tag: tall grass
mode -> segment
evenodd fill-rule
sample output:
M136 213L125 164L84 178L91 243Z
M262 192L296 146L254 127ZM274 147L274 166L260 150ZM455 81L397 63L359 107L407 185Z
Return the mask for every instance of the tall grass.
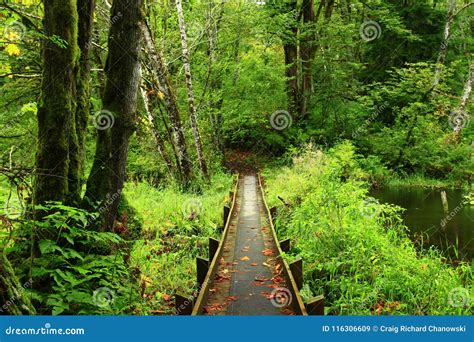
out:
M195 268L195 256L207 257L208 237L219 237L218 227L222 225L222 208L225 202L229 200L228 195L232 185L232 177L225 174L219 174L214 176L210 185L197 194L183 193L171 187L159 189L153 187L145 183L128 183L125 188L125 194L130 204L142 218L143 224L142 238L135 243L131 255L131 266L139 270L141 275L140 284L141 290L140 299L135 308L136 314L168 314L172 312L172 296L176 293L190 295L194 289L196 273Z
M455 267L448 265L442 253L433 248L428 250L417 250L407 234L400 215L400 208L389 205L382 205L367 198L367 187L358 179L364 179L365 175L355 160L353 147L349 144L341 144L325 154L310 147L294 158L292 166L269 170L265 176L270 205L278 205L277 231L280 239L291 238L293 245L288 257L302 256L304 260L304 296L325 294L328 313L345 315L386 314L440 315L445 314L471 314L474 300L472 276L473 272L470 264L464 263ZM278 196L284 200L284 205Z

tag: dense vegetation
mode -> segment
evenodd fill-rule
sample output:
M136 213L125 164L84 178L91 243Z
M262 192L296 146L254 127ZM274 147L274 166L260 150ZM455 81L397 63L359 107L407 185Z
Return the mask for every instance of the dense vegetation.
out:
M417 247L409 239L398 208L367 201L367 189L395 184L428 185L461 188L472 197L472 179L474 175L472 105L474 34L474 3L466 0L229 0L1 0L0 5L0 249L0 313L15 314L170 314L175 293L190 295L194 290L195 256L207 254L207 237L220 235L222 210L235 173L259 169L265 174L271 203L279 206L278 224L280 237L291 237L295 243L288 257L303 256L305 261L305 297L325 293L330 314L468 314L473 305L449 305L448 298L458 288L472 293L472 263L451 259L440 250Z
M367 188L364 181L366 172L362 170L351 145L346 143L331 149L327 155L310 147L295 157L293 166L271 171L267 178L268 191L271 195L269 204L278 205L277 229L280 239L291 238L294 246L287 257L293 258L299 256L307 261L304 266L305 287L303 292L308 298L324 293L329 304L327 310L332 314L412 314L416 315L439 314L470 314L473 307L447 305L450 292L456 288L472 288L473 271L469 263L461 263L454 269L446 264L446 258L435 249L417 250L407 235L406 228L402 222L400 208L367 200ZM277 195L285 200L284 206Z

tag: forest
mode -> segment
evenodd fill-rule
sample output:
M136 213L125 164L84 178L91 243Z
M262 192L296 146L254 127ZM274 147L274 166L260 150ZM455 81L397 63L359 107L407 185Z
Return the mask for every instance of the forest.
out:
M474 125L471 119L474 75L474 2L467 0L0 0L0 315L180 315L179 300L188 297L195 314L220 315L272 314L285 315L304 314L317 302L324 315L472 315L474 307L474 157ZM248 288L235 285L229 290L229 283L248 283Z

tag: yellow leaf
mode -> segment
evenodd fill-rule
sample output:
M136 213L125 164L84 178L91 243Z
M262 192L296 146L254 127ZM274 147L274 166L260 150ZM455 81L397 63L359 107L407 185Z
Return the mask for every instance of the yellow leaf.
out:
M13 44L9 44L5 47L5 51L11 56L19 56L21 52L17 45Z
M162 100L163 100L165 96L163 92L159 91L158 93L158 97Z

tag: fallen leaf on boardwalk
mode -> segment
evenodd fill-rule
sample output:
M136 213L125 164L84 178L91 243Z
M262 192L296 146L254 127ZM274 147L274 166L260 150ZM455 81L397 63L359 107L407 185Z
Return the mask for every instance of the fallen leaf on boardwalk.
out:
M281 276L277 275L278 276L274 276L272 279L273 283L278 284L282 283L284 280Z
M263 282L267 280L268 280L268 278L258 277L257 276L254 280L258 282Z
M250 247L246 246L247 247L243 247L241 251L244 252L248 252L250 249Z
M231 264L235 265L238 265L238 262L234 262Z
M218 273L215 278L216 283L217 282L221 282L226 280L230 280L230 275L224 275L220 273Z
M269 264L265 262L263 262L262 265L267 267L271 267L269 268L273 267Z
M257 266L259 264L255 263L252 263L249 265L253 266Z
M254 284L256 286L263 286L266 285L262 282L255 281Z
M239 272L239 270L230 270L229 273L235 273Z
M273 273L277 274L281 274L282 268L281 264L277 264L275 268L275 272Z
M288 308L283 308L285 309L281 309L281 313L285 315L295 315L294 311Z
M219 291L218 290L217 288L212 288L208 291L212 294L213 294Z
M246 256L243 257L239 259L242 261L246 261L250 260L250 258Z
M221 311L224 307L224 305L222 304L217 303L215 304L211 304L204 306L204 308L203 309L205 313L211 313L217 311Z
M262 291L260 294L263 296L268 299L272 299L274 297L271 293L266 291Z
M235 296L229 296L225 299L228 301L236 301L237 299L237 297Z
M268 256L269 256L273 255L273 251L270 249L266 249L262 251L263 255Z

